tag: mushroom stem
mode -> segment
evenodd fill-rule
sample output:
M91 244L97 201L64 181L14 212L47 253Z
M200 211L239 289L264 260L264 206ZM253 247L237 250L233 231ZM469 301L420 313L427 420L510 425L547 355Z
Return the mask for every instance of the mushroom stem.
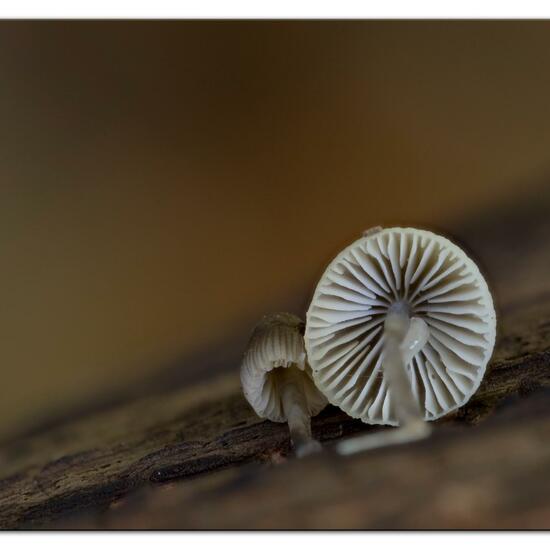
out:
M387 315L384 327L384 348L385 352L384 371L384 376L392 393L397 416L400 426L404 426L414 421L424 421L421 412L411 389L410 379L407 373L407 365L416 353L422 349L427 341L429 333L426 323L418 318L410 319L404 311L392 310Z
M398 430L385 431L355 438L340 443L337 447L339 454L345 455L384 446L408 442L427 437L431 431L430 426L425 422L421 411L411 389L410 379L407 373L407 365L412 359L426 344L429 336L429 330L426 324L422 319L414 317L410 319L407 307L401 303L396 303L388 312L384 326L384 377L391 391L392 399L400 426Z
M321 450L322 448L320 443L312 437L310 415L304 393L303 382L301 379L304 375L296 366L292 365L286 368L279 368L277 373L279 378L281 402L289 427L291 442L297 456L301 457Z

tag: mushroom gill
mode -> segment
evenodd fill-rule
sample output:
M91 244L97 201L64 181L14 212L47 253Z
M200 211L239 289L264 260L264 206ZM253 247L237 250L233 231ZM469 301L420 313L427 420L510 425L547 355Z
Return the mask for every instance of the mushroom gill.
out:
M320 449L320 444L312 438L310 417L319 413L327 404L326 398L317 390L311 376L311 370L307 362L303 338L304 322L291 313L274 313L265 316L255 329L245 353L241 367L241 382L244 395L258 416L277 422L287 422L293 447L297 455L301 456Z
M435 420L465 404L479 387L494 346L496 319L492 299L486 283L475 263L457 246L445 238L424 230L397 227L370 231L339 254L328 266L317 286L307 314L305 344L315 383L328 400L352 416L370 424L396 425L415 420Z

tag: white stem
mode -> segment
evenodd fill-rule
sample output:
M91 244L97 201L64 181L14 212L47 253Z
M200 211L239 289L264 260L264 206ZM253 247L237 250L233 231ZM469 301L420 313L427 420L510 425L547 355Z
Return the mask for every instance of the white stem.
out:
M288 422L292 445L297 456L300 457L322 450L321 444L316 440L312 438L311 427L311 421L304 392L303 385L300 377L304 376L304 373L294 366L278 369L282 407Z
M351 439L337 445L338 454L346 455L383 446L408 442L427 437L432 429L425 421L411 389L410 379L407 373L407 364L412 360L413 356L421 350L427 342L429 335L429 330L425 322L419 318L410 318L406 308L397 303L397 307L388 312L384 327L384 377L391 392L396 414L400 427L396 430L388 430Z
M337 452L341 455L350 455L360 452L393 445L407 443L418 440L423 439L429 435L431 431L429 424L423 420L418 421L410 421L397 429L385 430L368 435L345 440L337 445Z

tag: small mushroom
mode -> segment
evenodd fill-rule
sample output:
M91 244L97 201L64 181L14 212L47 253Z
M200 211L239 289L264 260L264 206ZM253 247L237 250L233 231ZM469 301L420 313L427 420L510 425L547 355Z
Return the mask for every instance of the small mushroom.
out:
M241 381L244 395L257 414L274 422L288 422L292 444L298 457L321 449L320 443L312 438L310 418L320 412L327 405L327 400L316 388L311 376L311 370L307 362L303 338L304 324L301 319L291 313L274 313L264 317L255 329L245 353L241 368Z
M424 230L397 227L371 230L343 251L330 263L318 284L307 314L305 345L316 385L329 401L353 417L370 424L400 425L401 429L362 436L340 443L336 449L343 454L424 437L431 431L425 421L435 420L465 404L479 387L494 346L496 321L492 298L485 281L475 263L457 246L445 238Z

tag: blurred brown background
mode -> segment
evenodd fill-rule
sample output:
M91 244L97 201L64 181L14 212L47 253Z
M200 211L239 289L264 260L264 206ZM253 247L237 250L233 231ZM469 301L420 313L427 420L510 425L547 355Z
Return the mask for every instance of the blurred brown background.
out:
M41 421L49 415L153 378L169 364L172 373L213 368L210 356L237 370L238 356L256 319L267 311L304 307L321 270L336 251L371 225L405 223L444 229L458 220L538 189L550 171L550 22L6 22L0 23L0 248L1 256L0 361L1 367L0 436Z

